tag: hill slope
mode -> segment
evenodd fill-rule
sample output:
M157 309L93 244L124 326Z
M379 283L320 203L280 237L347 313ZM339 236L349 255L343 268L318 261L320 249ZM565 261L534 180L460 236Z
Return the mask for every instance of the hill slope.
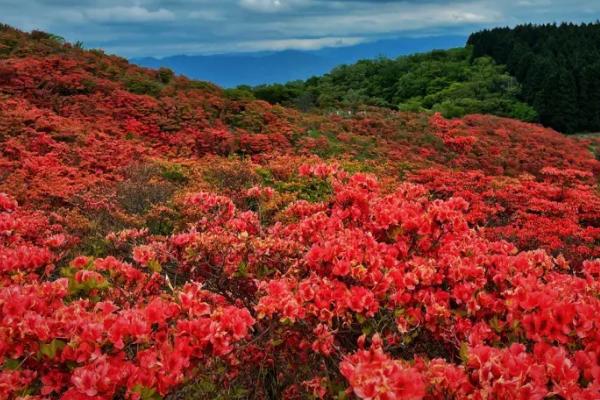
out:
M597 188L600 165L591 151L599 142L567 138L552 130L510 119L477 115L456 119L361 106L353 112L305 113L257 100L233 100L216 86L171 75L170 70L146 70L97 51L85 51L39 31L28 34L3 26L0 30L0 357L0 398L124 399L190 398L381 398L381 392L396 398L550 397L598 398L598 335L600 255L600 199Z

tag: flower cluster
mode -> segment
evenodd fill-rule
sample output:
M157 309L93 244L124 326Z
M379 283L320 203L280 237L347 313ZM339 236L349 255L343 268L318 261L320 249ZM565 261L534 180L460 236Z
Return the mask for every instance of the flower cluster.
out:
M248 337L254 322L249 310L228 303L223 297L205 290L200 283L190 283L169 293L163 278L147 269L137 269L132 265L112 257L92 259L87 257L76 257L61 273L62 277L57 279L42 278L43 271L48 271L56 258L50 249L21 245L14 249L5 247L2 253L3 266L0 272L4 284L0 289L0 358L6 367L0 374L0 397L9 398L39 381L40 395L47 396L57 394L66 399L84 399L111 398L120 393L130 398L138 398L141 390L165 394L189 378L194 365L220 355L232 363L235 359L235 345ZM155 257L151 246L134 247L132 258L144 266ZM3 195L5 206L1 216L12 215L17 226L27 221L18 217L19 209ZM27 240L14 231L2 237L5 246ZM28 274L28 280L21 282L21 274Z
M122 59L72 47L39 33L31 35L0 25L0 331L0 399L62 399L71 400L188 398L541 399L600 399L600 199L597 188L600 163L589 150L599 149L595 140L568 138L540 126L481 114L455 119L363 107L355 113L302 113L260 101L236 98L209 84L133 66Z

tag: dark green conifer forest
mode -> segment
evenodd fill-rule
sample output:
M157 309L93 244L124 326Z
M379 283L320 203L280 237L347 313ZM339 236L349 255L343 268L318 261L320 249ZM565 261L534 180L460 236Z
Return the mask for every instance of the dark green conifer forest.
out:
M578 25L572 24L523 25L513 28L500 28L482 31L471 35L467 43L473 47L473 57L491 56L498 64L506 65L507 70L522 84L522 98L536 110L542 123L565 133L592 131L600 131L600 23Z

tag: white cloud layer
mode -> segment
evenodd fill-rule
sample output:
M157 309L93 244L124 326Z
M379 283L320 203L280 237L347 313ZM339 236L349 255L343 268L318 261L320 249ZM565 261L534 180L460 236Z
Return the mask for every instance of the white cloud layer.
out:
M94 8L83 11L83 15L91 21L101 23L112 23L119 22L128 23L151 22L158 22L171 21L176 18L175 14L171 11L167 9L161 8L155 11L151 11L143 7L137 6L126 7L120 6L115 7L101 8Z
M11 24L25 30L40 29L59 34L72 41L82 40L87 47L98 47L127 56L186 54L291 49L312 49L329 46L346 45L393 36L421 36L447 34L465 35L481 28L530 22L595 21L600 14L600 1L596 0L300 0L22 0L0 0L0 22Z

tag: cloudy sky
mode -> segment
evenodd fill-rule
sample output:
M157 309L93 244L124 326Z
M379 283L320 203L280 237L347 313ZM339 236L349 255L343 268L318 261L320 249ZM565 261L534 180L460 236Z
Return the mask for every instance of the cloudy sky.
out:
M0 0L0 21L25 30L40 29L58 34L70 41L80 40L89 48L99 47L127 57L222 53L248 51L291 49L315 49L323 47L348 45L390 37L456 34L462 35L483 27L510 25L526 22L594 21L600 18L600 0L342 0L85 0Z

